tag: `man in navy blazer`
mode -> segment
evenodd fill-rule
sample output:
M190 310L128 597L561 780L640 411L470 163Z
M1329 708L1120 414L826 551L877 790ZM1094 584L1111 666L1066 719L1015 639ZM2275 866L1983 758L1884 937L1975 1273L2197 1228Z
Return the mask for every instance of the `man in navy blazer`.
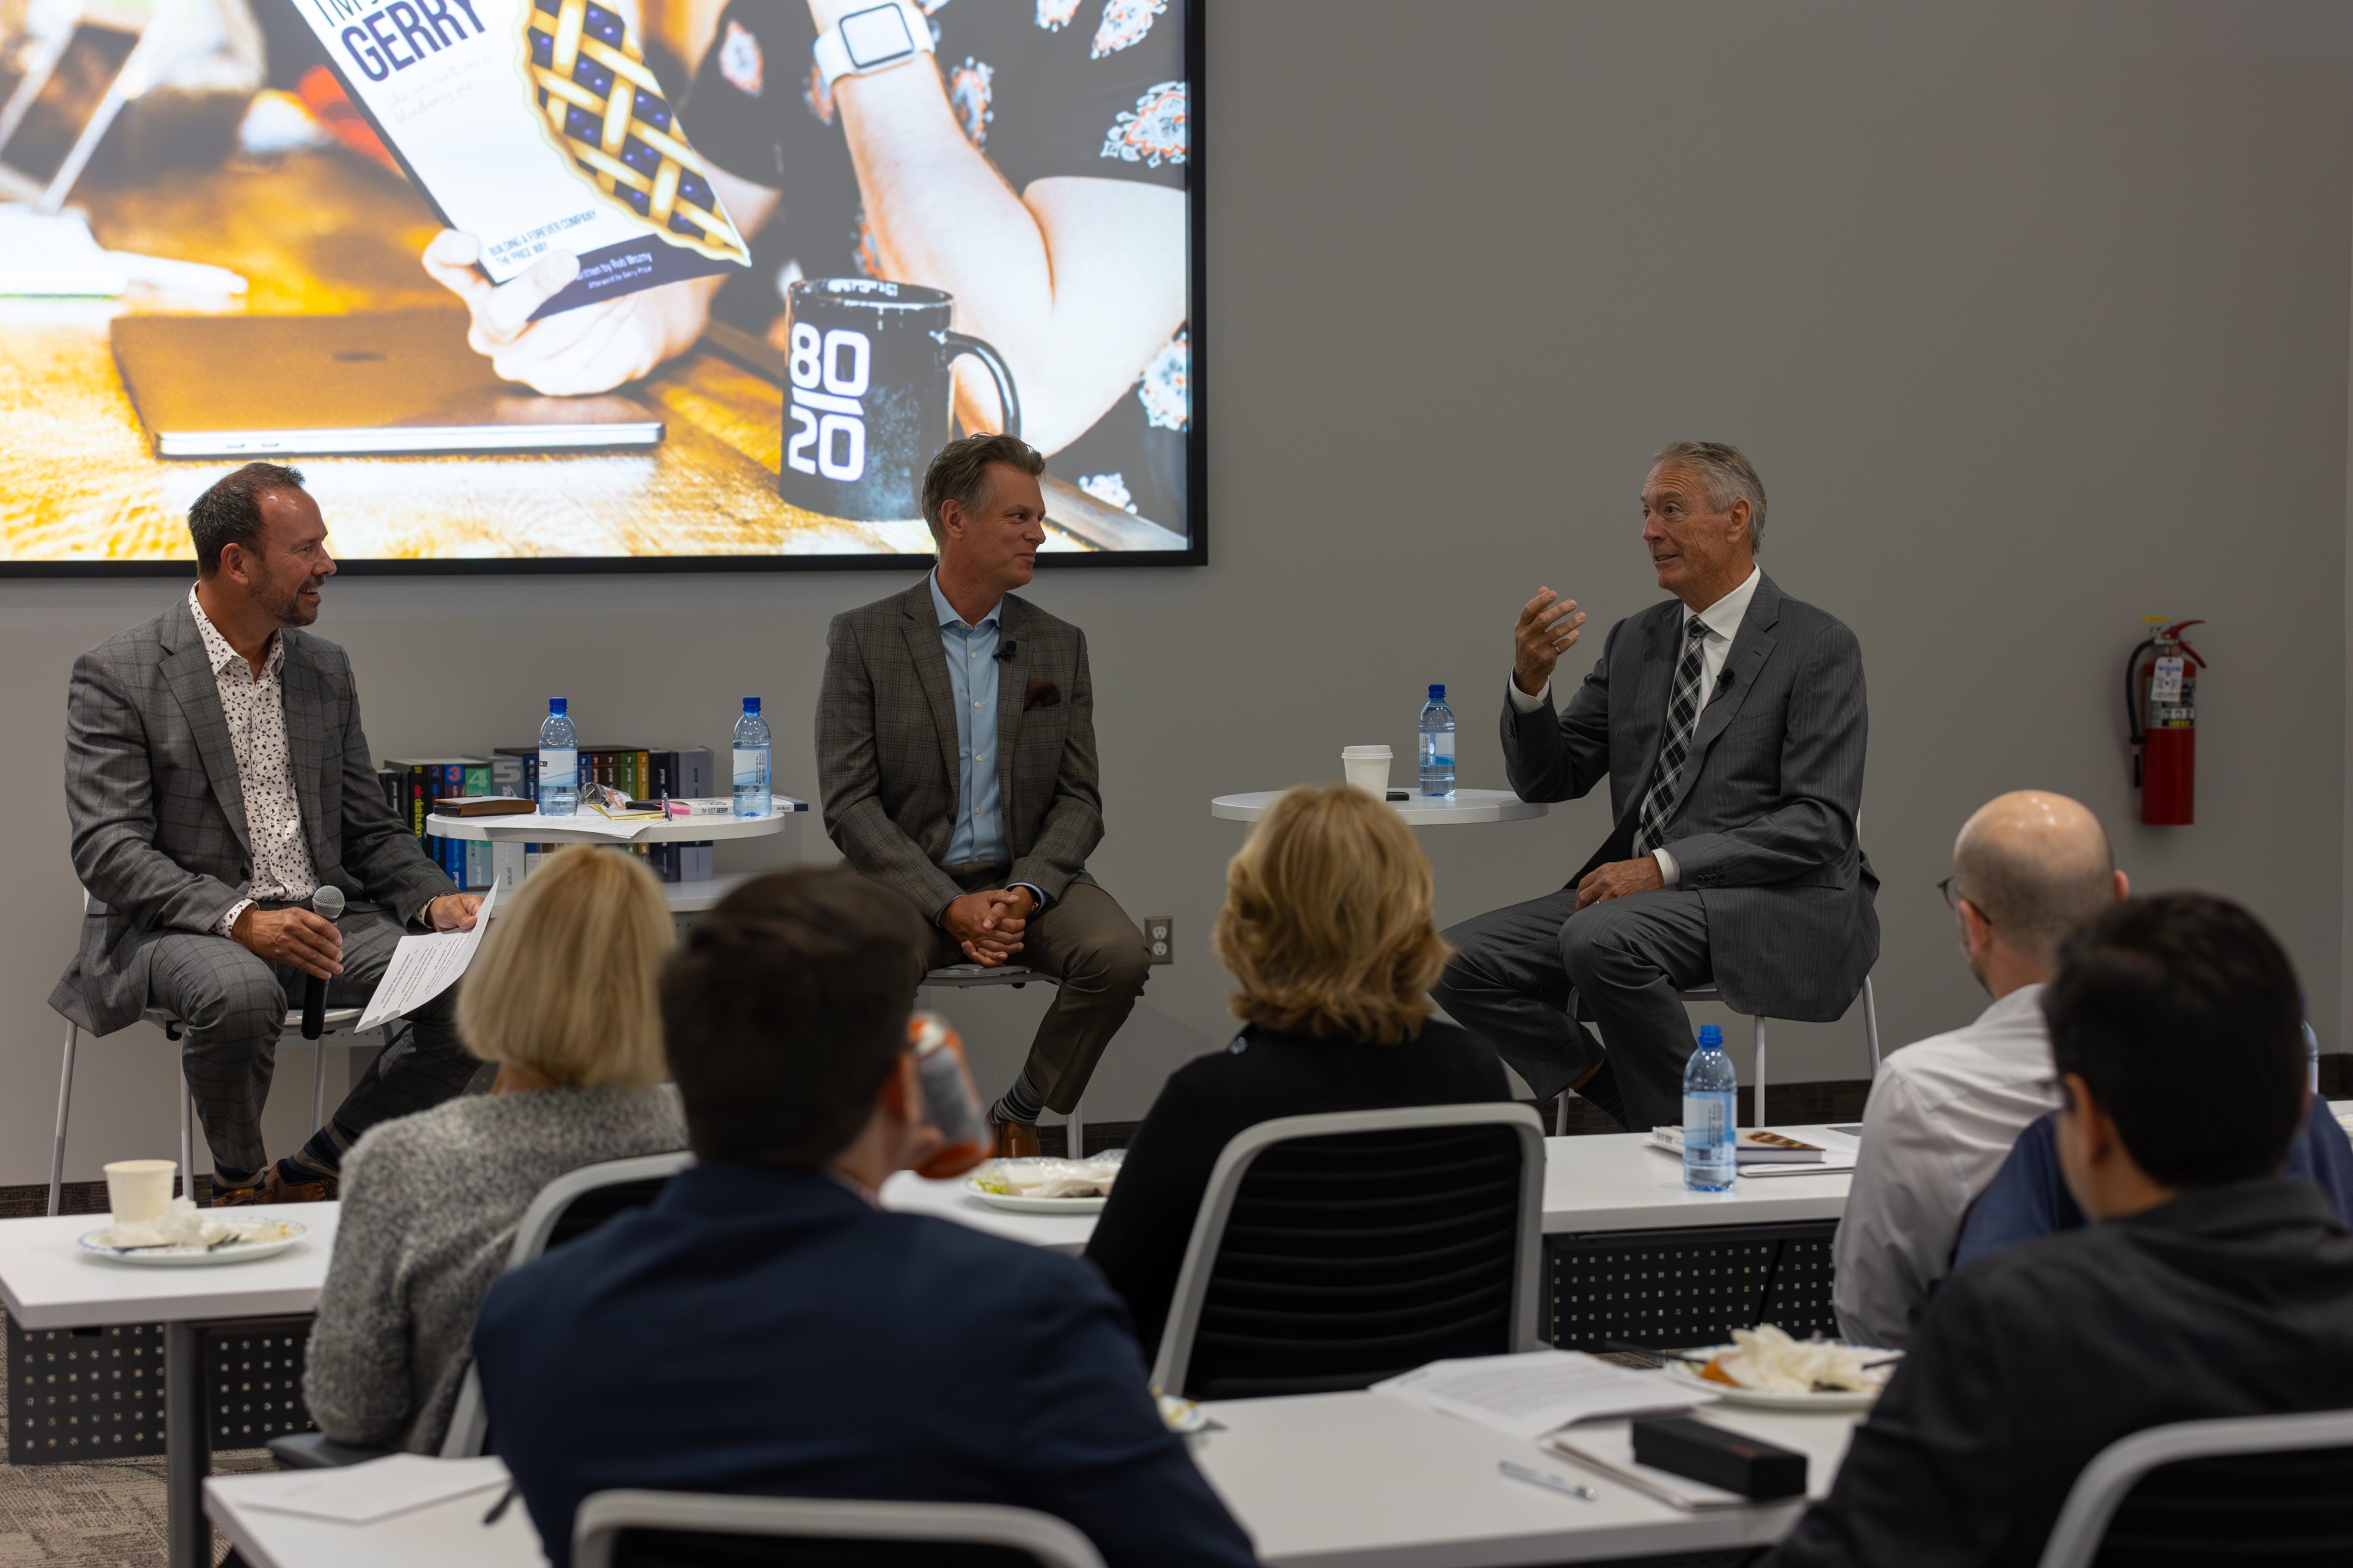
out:
M1762 479L1739 450L1719 443L1676 442L1659 453L1642 488L1643 541L1668 598L1612 626L1599 661L1556 710L1551 675L1587 617L1546 588L1519 615L1501 729L1508 780L1525 800L1577 800L1607 779L1614 825L1609 838L1563 889L1473 919L1445 933L1458 950L1433 994L1456 1022L1486 1037L1541 1099L1571 1088L1634 1131L1681 1121L1681 1076L1694 1040L1678 993L1712 981L1734 1011L1810 1022L1839 1018L1860 991L1878 952L1874 877L1856 838L1868 725L1862 657L1852 632L1826 612L1787 596L1755 563L1767 509ZM1599 1023L1598 1046L1579 1018Z
M1253 1549L1158 1415L1125 1312L1101 1277L1082 1262L935 1219L881 1211L875 1195L887 1176L929 1158L941 1136L926 1121L905 1023L933 937L904 899L844 868L777 872L736 889L697 926L664 977L667 1047L699 1163L678 1175L653 1206L618 1218L497 1282L479 1316L474 1342L495 1438L556 1568L566 1568L576 1508L591 1494L616 1487L815 1498L997 1503L1053 1513L1085 1533L1113 1568L1251 1568Z

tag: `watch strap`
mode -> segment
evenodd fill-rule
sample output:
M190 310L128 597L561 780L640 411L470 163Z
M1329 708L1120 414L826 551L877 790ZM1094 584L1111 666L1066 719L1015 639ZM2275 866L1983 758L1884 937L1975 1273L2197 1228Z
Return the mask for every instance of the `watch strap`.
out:
M814 46L814 61L828 89L843 76L862 74L902 63L918 54L934 52L934 45L928 18L913 0L887 0L882 4L849 15L818 36ZM865 30L853 26L878 12L896 12L905 29L909 47L879 57L858 59L844 32L848 28L853 37Z

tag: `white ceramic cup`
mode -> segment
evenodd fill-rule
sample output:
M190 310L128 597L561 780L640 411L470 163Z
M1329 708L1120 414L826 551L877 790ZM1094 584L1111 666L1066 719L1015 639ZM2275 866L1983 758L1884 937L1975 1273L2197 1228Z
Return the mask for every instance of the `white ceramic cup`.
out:
M175 1161L145 1159L113 1162L104 1165L111 1218L120 1225L161 1219L169 1209L176 1164Z
M1392 748L1387 745L1357 745L1344 748L1342 760L1346 782L1353 786L1369 793L1377 798L1386 798L1389 772L1393 756Z

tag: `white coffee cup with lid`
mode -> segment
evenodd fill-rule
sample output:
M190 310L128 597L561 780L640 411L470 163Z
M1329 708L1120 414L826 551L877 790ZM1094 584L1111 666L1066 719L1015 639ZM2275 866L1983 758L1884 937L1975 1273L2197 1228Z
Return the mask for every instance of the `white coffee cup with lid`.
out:
M1393 756L1392 747L1384 745L1356 745L1345 747L1342 757L1345 780L1350 785L1365 791L1380 799L1386 799L1388 777Z

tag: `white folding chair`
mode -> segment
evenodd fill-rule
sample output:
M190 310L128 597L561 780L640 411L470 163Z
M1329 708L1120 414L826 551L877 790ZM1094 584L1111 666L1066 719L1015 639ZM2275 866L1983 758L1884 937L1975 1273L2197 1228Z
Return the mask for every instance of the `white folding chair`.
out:
M677 1535L758 1536L871 1542L938 1542L944 1562L956 1547L988 1546L1022 1552L1043 1568L1105 1568L1099 1553L1085 1536L1067 1521L1039 1511L1000 1505L890 1502L732 1496L644 1490L607 1490L585 1499L575 1515L572 1559L577 1568L633 1568L640 1563L691 1563L692 1550L675 1541ZM640 1559L627 1538L636 1531L659 1532L670 1539ZM729 1552L725 1561L744 1562L740 1552Z
M917 989L918 1006L928 1007L934 1005L923 995L928 989L961 990L999 986L1019 989L1033 982L1053 986L1059 984L1056 977L1016 964L987 966L971 963L929 970ZM1074 1106L1066 1119L1068 1132L1068 1152L1072 1159L1083 1156L1083 1102Z
M1378 1314L1363 1319L1383 1354L1403 1358L1403 1367L1433 1358L1412 1346L1398 1348L1403 1313L1373 1296L1407 1281L1434 1281L1492 1268L1494 1261L1464 1255L1475 1213L1508 1202L1512 1215L1499 1234L1509 1254L1508 1317L1498 1353L1543 1349L1539 1311L1545 1162L1542 1124L1531 1108L1507 1102L1484 1102L1287 1117L1249 1127L1229 1141L1213 1168L1177 1278L1152 1374L1153 1387L1175 1394L1187 1391L1214 1282L1223 1284L1225 1232L1247 1178L1268 1152L1290 1144L1355 1135L1396 1134L1398 1148L1345 1151L1325 1143L1312 1152L1333 1164L1310 1175L1284 1169L1275 1178L1304 1181L1313 1193L1285 1194L1280 1211L1251 1214L1251 1251L1304 1264L1313 1247L1338 1237L1364 1243L1329 1259L1332 1283L1251 1279L1240 1287L1250 1299L1253 1337L1261 1348L1286 1342L1301 1346L1302 1377L1331 1386L1362 1386L1398 1366L1386 1366L1351 1383L1363 1366L1303 1365L1312 1353L1338 1353L1350 1340L1345 1323L1350 1289ZM1517 1173L1502 1184L1473 1175L1471 1151L1413 1136L1481 1128L1507 1129L1518 1152ZM1424 1142L1440 1164L1403 1195L1376 1188L1396 1186L1414 1158L1409 1142ZM1353 1154L1375 1161L1365 1183L1352 1184L1345 1164ZM1436 1236L1424 1208L1435 1200L1451 1208ZM1477 1289L1457 1285L1453 1300L1471 1311ZM1293 1248L1278 1231L1284 1226L1311 1245Z
M2183 1461L2258 1456L2318 1456L2321 1450L2353 1449L2353 1411L2202 1420L2152 1427L2122 1439L2097 1454L2078 1476L2045 1546L2039 1568L2089 1568L2100 1552L2119 1509L2150 1471ZM2338 1564L2353 1561L2353 1509L2345 1482L2345 1457L2338 1457L2336 1475L2315 1482L2292 1474L2279 1479L2284 1483L2267 1489L2244 1474L2215 1495L2199 1498L2168 1494L2163 1500L2163 1518L2150 1521L2168 1540L2168 1563ZM2200 1555L2195 1548L2200 1542L2215 1542L2211 1555ZM2279 1524L2287 1514L2285 1529L2264 1530L2264 1523Z
M60 1212L62 1178L79 1026L69 1018L64 1040L47 1213L54 1216ZM314 1046L311 1127L323 1125L325 1119L325 1052L330 1042L352 1047L365 1043L355 1030L363 1011L358 1008L327 1009L321 1039L301 1043ZM195 1173L190 1127L194 1104L184 1068L174 1054L178 1071L175 1099L182 1192L193 1196ZM164 1009L149 1009L142 1016L163 1029L168 1040L177 1043L185 1033L185 1022ZM289 1037L301 1041L300 1008L289 1011L282 1026L281 1046ZM108 913L106 906L85 890L85 917Z

